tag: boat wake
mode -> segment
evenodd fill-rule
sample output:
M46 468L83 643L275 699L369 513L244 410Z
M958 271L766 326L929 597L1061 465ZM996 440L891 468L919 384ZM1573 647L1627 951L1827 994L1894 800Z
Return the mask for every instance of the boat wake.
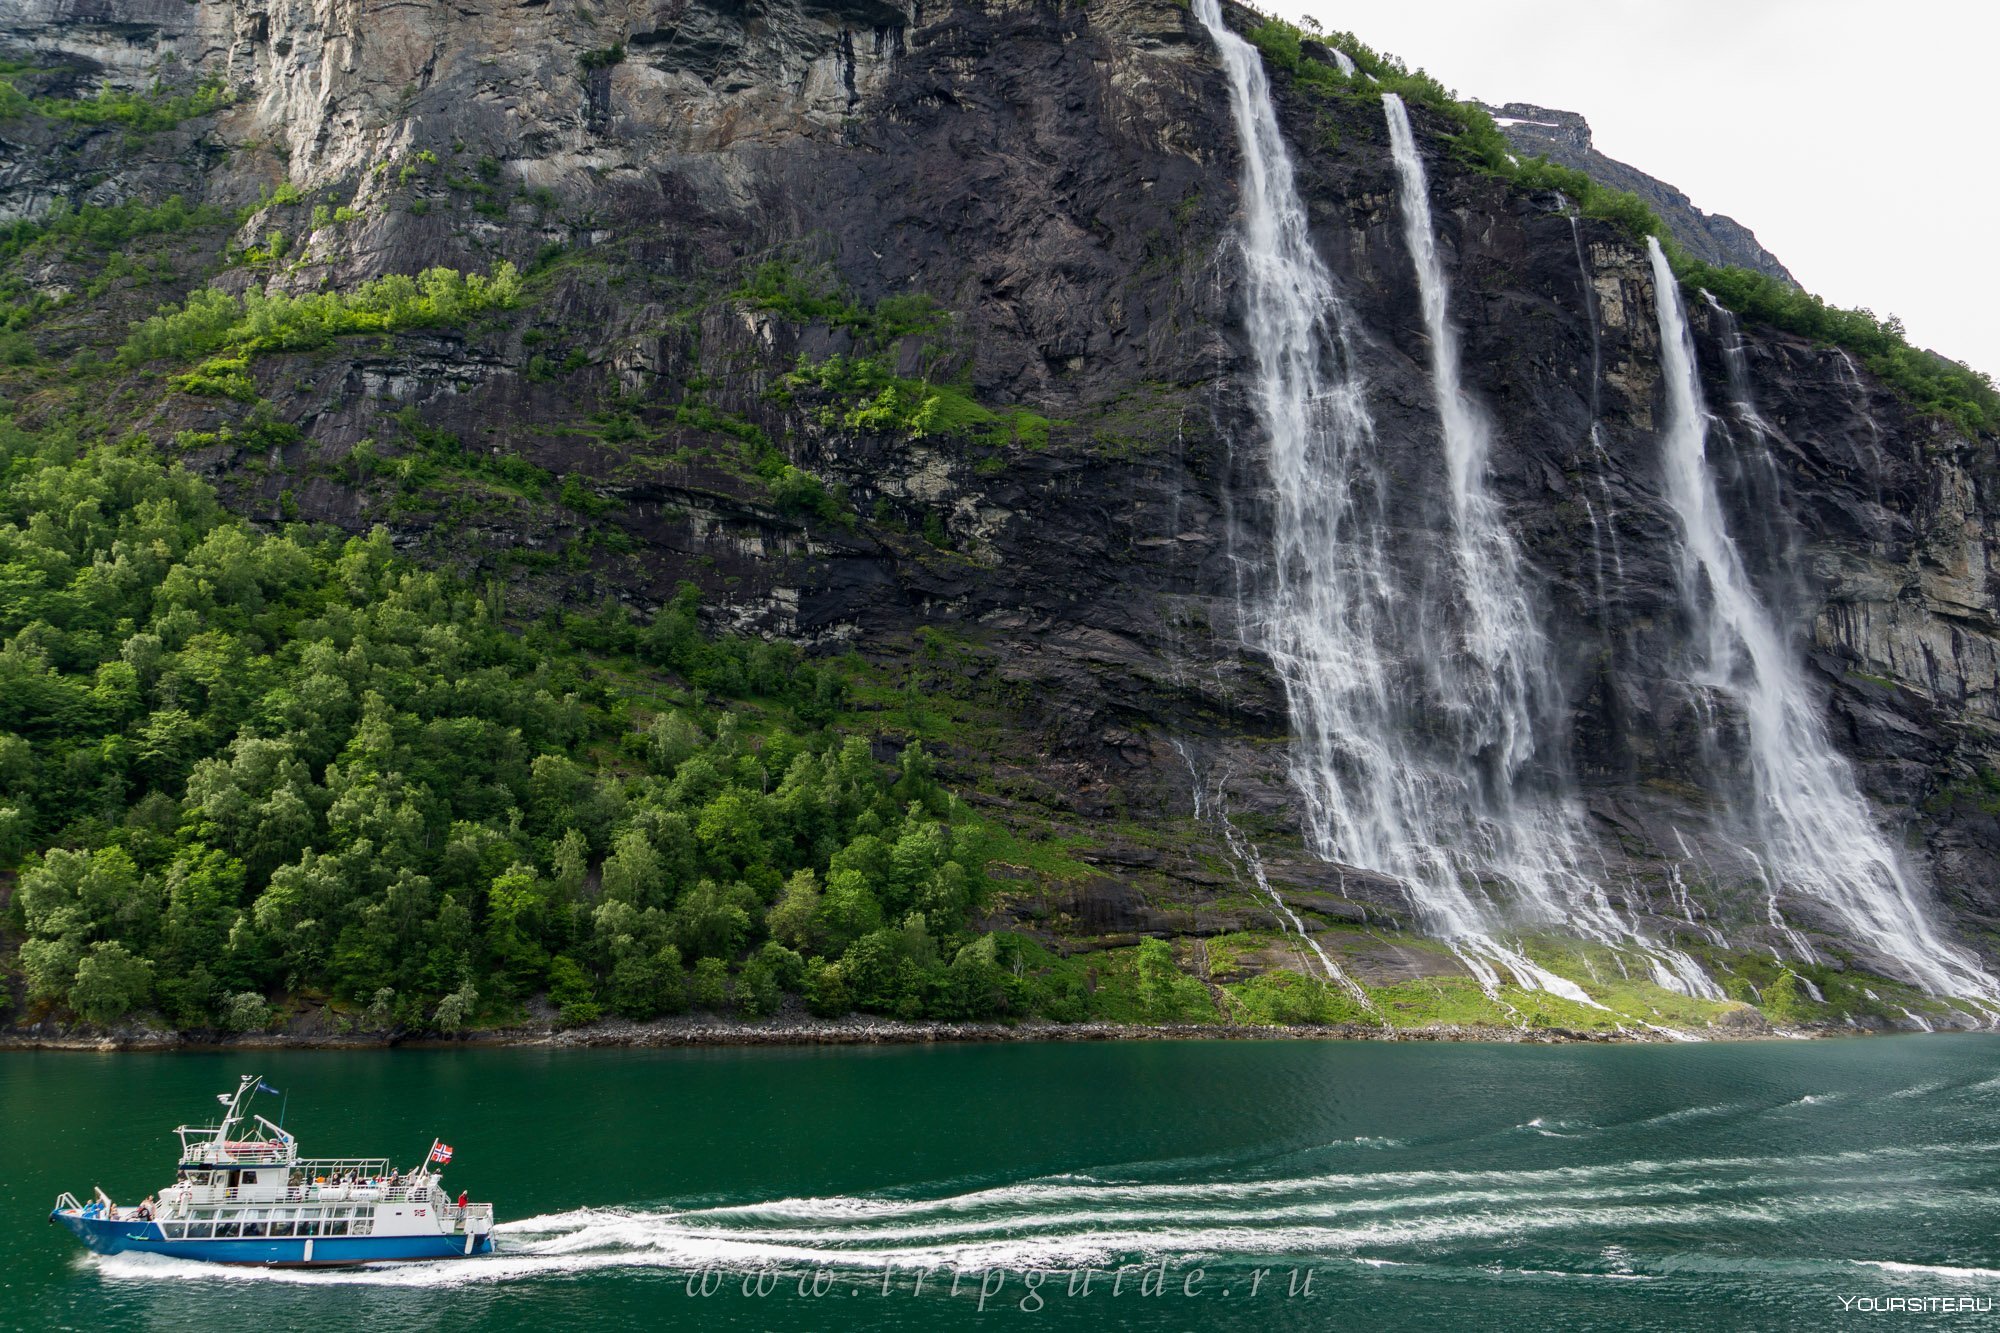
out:
M1168 1257L1217 1265L1344 1260L1369 1266L1449 1263L1511 1276L1543 1270L1502 1261L1506 1247L1526 1242L1586 1256L1652 1231L1782 1228L1831 1215L1966 1207L1949 1183L1964 1167L1944 1145L1905 1145L1829 1154L1636 1160L1524 1170L1383 1170L1167 1183L1062 1175L931 1197L840 1195L712 1204L581 1208L500 1224L492 1257L338 1270L235 1269L132 1254L87 1259L108 1280L180 1280L431 1287L568 1277L607 1270L660 1270L675 1277L706 1270L745 1274L830 1269L872 1274L941 1270L1114 1268Z

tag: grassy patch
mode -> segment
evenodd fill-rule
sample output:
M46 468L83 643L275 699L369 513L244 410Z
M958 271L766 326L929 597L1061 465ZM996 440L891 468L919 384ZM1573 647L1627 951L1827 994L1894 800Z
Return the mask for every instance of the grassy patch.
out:
M1237 1018L1250 1023L1288 1025L1380 1025L1381 1015L1368 1009L1343 987L1287 969L1277 969L1223 987L1237 1004Z

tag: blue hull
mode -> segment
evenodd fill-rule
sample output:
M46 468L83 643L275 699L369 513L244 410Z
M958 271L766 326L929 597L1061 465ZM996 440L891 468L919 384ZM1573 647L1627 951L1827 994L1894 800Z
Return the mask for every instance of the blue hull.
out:
M313 1238L311 1258L307 1259L305 1238L267 1239L263 1238L166 1240L152 1222L88 1218L57 1210L49 1219L64 1226L92 1251L103 1254L148 1253L207 1262L272 1266L349 1266L366 1263L446 1259L490 1254L494 1248L490 1234L476 1237L469 1252L463 1235L331 1237Z

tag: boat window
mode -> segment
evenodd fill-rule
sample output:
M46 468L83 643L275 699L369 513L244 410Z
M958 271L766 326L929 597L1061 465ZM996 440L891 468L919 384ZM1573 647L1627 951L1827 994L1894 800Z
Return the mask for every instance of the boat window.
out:
M348 1234L349 1224L344 1220L328 1220L324 1228L324 1234L328 1236L342 1236Z
M294 1227L292 1223L285 1221L278 1221L270 1224L269 1234L273 1237L291 1237L294 1233Z
M168 1240L179 1240L184 1238L187 1229L183 1224L169 1224L163 1227Z
M248 1185L257 1183L258 1176L256 1172L252 1171L246 1171L241 1173L241 1180L243 1184Z
M267 1233L267 1223L261 1222L247 1222L242 1225L240 1234L245 1237L264 1237Z
M300 1221L297 1225L296 1235L309 1237L321 1234L320 1228L321 1224L317 1219L308 1218Z
M213 1233L213 1227L211 1223L203 1221L189 1223L186 1229L186 1239L209 1239Z
M236 1222L219 1222L215 1228L214 1234L216 1238L235 1238L241 1234L241 1225Z

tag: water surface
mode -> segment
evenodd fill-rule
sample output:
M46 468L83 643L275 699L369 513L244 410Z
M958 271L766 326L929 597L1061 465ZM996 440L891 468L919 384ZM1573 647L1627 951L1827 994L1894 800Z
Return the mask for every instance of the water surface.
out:
M1893 1297L1990 1302L2000 1291L2000 1037L1942 1036L1702 1046L1566 1047L1217 1042L714 1051L455 1050L174 1055L6 1054L0 1065L0 1323L23 1328L402 1328L883 1327L1434 1328L1445 1315L1484 1327L1552 1329L1824 1326L1886 1319L1903 1328L1991 1323L1993 1314L1861 1315L1859 1306ZM91 1258L43 1220L56 1192L101 1186L128 1202L171 1179L173 1124L205 1120L237 1073L255 1069L286 1094L285 1121L312 1155L390 1153L409 1166L438 1135L458 1150L446 1183L496 1201L503 1222L495 1258L351 1272L234 1272L150 1257Z

